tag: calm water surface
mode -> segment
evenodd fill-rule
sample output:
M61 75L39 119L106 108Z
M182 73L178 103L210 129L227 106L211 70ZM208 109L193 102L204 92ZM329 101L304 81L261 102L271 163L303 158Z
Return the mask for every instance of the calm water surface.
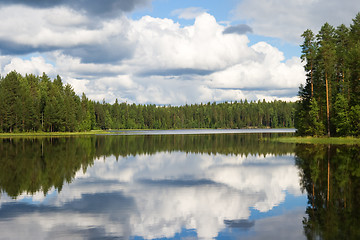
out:
M200 130L183 130L172 132L115 132L110 136L75 137L69 138L0 139L0 239L186 239L312 239L316 238L331 239L336 236L352 239L359 237L359 200L360 174L359 147L298 145L276 143L268 139L292 133L287 131L262 133L257 130L242 132L235 130L208 131Z

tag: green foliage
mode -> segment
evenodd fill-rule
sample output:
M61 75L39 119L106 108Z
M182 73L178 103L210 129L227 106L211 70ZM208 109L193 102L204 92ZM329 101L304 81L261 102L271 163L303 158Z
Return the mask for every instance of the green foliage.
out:
M5 132L10 132L17 131L21 124L21 113L23 108L21 105L21 97L20 80L21 76L14 71L9 73L6 77L2 79L1 83L1 87L0 94L1 92L3 102L2 103L3 106L1 116L2 114L2 130Z
M0 132L27 132L31 131L60 132L87 131L97 129L170 129L193 128L286 128L294 126L295 103L279 101L268 102L264 101L252 102L248 101L200 104L177 106L140 105L115 102L112 106L104 100L100 103L89 100L84 93L81 97L76 95L71 85L63 85L60 75L52 81L45 73L40 77L32 75L22 76L16 72L12 72L0 80Z
M337 135L341 136L345 136L350 132L351 128L351 127L348 109L348 104L347 100L343 94L338 94L336 98L336 99L334 107L335 116L334 120L336 128L336 131Z
M53 82L45 73L40 77L31 74L24 77L14 71L9 73L6 77L0 79L0 100L2 100L0 104L0 132L15 132L43 131L47 132L64 131L91 130L94 125L91 116L94 112L90 101L86 100L82 103L70 85L63 86L62 80L59 75ZM87 124L83 123L87 120Z
M319 107L314 97L310 102L310 107L307 118L306 118L308 122L308 126L306 130L305 131L306 135L315 136L320 136L324 134L325 127L323 123L323 122L320 121L319 111Z
M360 105L356 105L351 107L350 115L351 129L351 134L353 135L360 136Z
M296 114L296 126L299 135L323 135L326 131L316 131L322 129L322 125L326 127L327 131L327 135L336 136L360 135L358 128L360 119L357 108L360 104L360 29L360 12L353 21L349 28L342 24L336 28L336 29L327 23L322 26L315 39L314 35L310 30L306 30L302 36L304 39L302 46L302 59L305 63L304 68L307 74L307 80L305 86L300 87L299 95L300 99ZM318 106L315 108L314 103L315 99ZM316 117L318 124L313 121Z

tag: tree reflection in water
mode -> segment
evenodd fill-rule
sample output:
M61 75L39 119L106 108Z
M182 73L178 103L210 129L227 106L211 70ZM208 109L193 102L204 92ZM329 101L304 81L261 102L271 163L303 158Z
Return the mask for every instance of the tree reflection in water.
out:
M85 174L88 167L94 165L94 160L111 156L120 157L133 156L141 154L154 154L160 152L171 152L178 151L190 153L247 155L265 155L269 154L280 155L293 152L293 145L274 143L268 139L279 134L273 133L261 133L257 134L220 134L198 135L164 135L100 136L78 137L32 138L0 139L0 191L5 192L14 199L22 193L33 194L41 190L45 195L53 186L60 193L64 183L72 182L77 172L82 169Z
M301 171L301 182L302 190L307 192L309 205L306 210L307 216L303 221L304 231L308 239L360 239L360 155L360 146L328 145L297 145L295 149L296 159L296 163Z

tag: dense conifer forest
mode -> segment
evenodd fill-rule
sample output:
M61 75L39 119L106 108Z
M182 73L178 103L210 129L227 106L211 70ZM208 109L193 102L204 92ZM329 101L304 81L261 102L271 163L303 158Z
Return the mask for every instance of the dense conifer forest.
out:
M326 22L316 35L310 30L306 30L302 35L304 41L302 45L302 59L305 63L305 70L307 73L306 85L300 87L299 95L300 99L296 113L296 120L295 124L299 135L306 135L319 136L323 135L332 136L337 136L360 135L360 13L358 13L349 27L342 25L335 28Z
M64 85L60 76L52 80L45 74L38 76L31 74L23 76L14 70L0 79L0 132L27 132L42 131L46 132L65 131L86 131L96 129L171 129L194 128L283 128L294 127L295 103L279 101L265 102L267 101L248 102L248 100L231 102L198 104L179 106L163 106L120 103L116 100L114 104L89 100L84 93L81 97L76 95L71 85L67 84Z

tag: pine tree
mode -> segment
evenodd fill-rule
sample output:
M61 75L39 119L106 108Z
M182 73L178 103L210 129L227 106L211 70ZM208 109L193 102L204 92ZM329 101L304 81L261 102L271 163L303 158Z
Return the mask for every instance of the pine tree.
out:
M309 54L312 37L311 31L306 30L302 36L305 38L302 48L303 51L302 60L307 62L304 67L308 77L305 86L301 86L299 93L300 98L296 113L296 125L299 134L311 134L313 127L307 118L307 113L312 110L311 104L312 98L315 98L319 107L319 121L323 121L326 115L326 127L328 136L335 134L340 135L358 134L357 128L359 120L360 96L360 12L353 21L349 28L342 24L335 29L327 23L324 24L319 32L316 36L316 46L315 57ZM309 67L309 64L314 58L313 65ZM312 68L312 74L309 73Z
M302 49L302 52L301 59L303 62L306 61L305 68L306 73L307 71L307 81L309 81L311 86L311 97L315 96L314 95L314 81L313 77L315 61L316 61L317 47L315 40L315 37L313 33L310 29L308 29L301 35L304 39L304 43L301 45Z
M349 93L350 93L349 85L348 81L349 77L348 75L349 71L347 62L348 62L349 37L349 29L343 24L338 27L337 28L335 32L336 46L336 57L337 61L335 67L336 67L337 77L338 88L337 91L340 91L347 95L348 100L350 97Z
M326 102L326 106L327 128L327 134L330 138L331 133L330 132L330 119L331 97L331 80L333 76L334 72L334 66L336 58L335 46L334 41L334 29L329 23L325 23L321 28L317 37L319 45L319 53L321 60L321 64L323 71L323 79L325 80Z
M351 70L350 76L351 80L350 86L351 94L351 101L350 101L352 106L359 105L360 105L360 49L360 11L353 20L353 24L350 25L349 40L349 67Z

